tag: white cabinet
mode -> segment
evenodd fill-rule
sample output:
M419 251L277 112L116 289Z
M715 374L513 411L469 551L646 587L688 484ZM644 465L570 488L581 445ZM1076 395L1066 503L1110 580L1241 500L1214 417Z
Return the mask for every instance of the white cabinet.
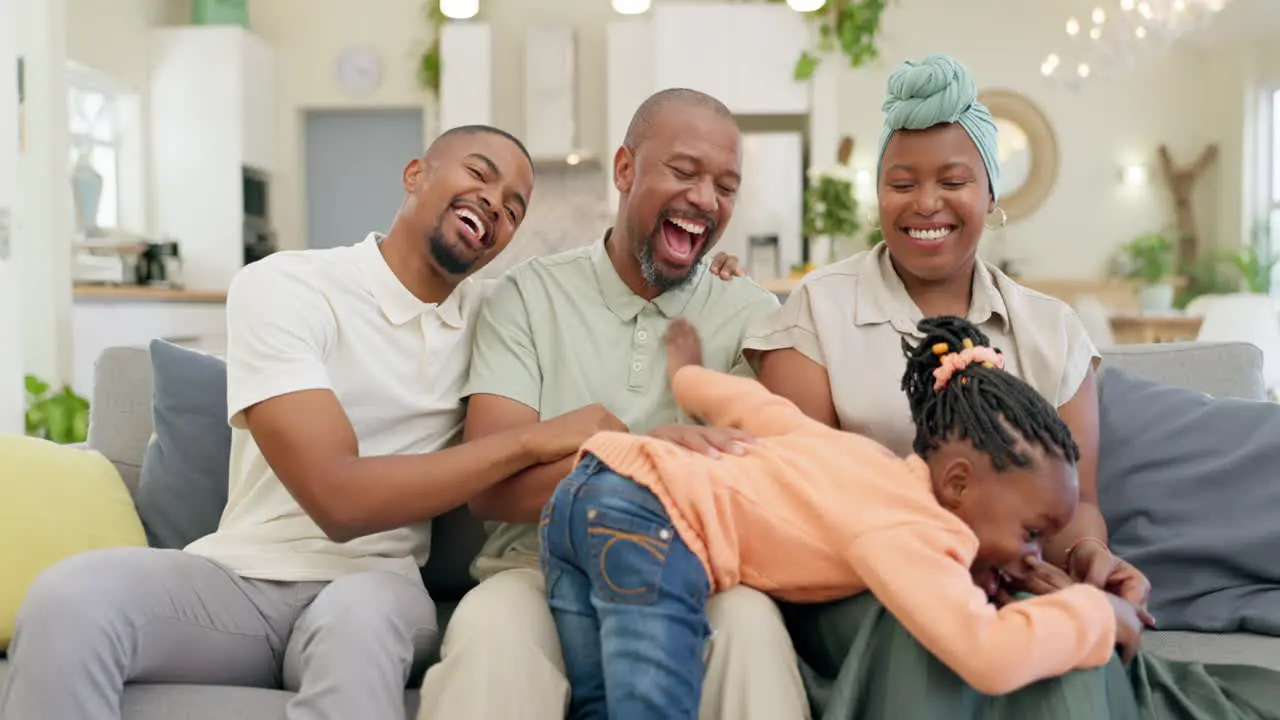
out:
M794 80L793 73L796 60L809 45L810 31L803 16L783 5L723 4L677 4L656 5L652 13L654 90L672 87L686 87L705 92L721 100L737 115L806 114L809 108L809 84Z
M240 27L170 27L153 31L150 119L152 178L156 232L178 240L183 257L186 286L195 289L225 290L234 274L243 266L244 208L243 194L244 168L250 168L269 175L275 170L277 139L276 57L266 42Z
M468 124L492 124L492 82L493 72L491 28L488 24L471 21L452 21L444 24L441 30L440 49L441 74L438 100L441 131Z

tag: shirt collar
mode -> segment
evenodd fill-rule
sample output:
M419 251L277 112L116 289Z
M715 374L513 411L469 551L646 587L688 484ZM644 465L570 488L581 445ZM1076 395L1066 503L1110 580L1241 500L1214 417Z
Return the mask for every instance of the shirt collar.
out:
M592 246L591 257L596 276L606 305L617 317L626 322L632 321L649 303L629 288L621 278L613 264L606 245L611 233L611 228ZM704 259L697 264L689 281L656 297L652 302L664 316L670 318L681 315L697 287L704 278L707 265Z
M919 336L917 325L923 315L910 296L893 266L885 243L881 242L863 256L863 267L859 268L854 319L856 325L890 323L901 333ZM1001 319L1004 331L1009 332L1007 309L991 269L979 258L975 263L970 308L966 319L976 325L981 325L997 314Z
M463 320L460 306L461 284L441 303L429 303L421 301L408 290L390 268L380 249L380 243L385 236L379 233L369 233L364 241L356 246L366 285L388 321L397 326L402 325L427 313L436 313L445 324L455 328L462 328Z

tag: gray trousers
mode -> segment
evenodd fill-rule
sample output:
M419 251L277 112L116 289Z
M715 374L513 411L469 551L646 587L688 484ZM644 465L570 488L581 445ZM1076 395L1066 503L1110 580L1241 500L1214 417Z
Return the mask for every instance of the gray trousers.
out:
M332 582L272 582L240 578L212 560L180 551L139 548L117 548L79 554L60 562L37 577L25 598L8 651L11 664L7 685L0 687L0 717L4 720L119 720L125 683L184 683L279 688L298 692L286 706L289 720L404 720L404 690L412 669L435 649L439 636L434 603L420 582L389 572L358 573Z

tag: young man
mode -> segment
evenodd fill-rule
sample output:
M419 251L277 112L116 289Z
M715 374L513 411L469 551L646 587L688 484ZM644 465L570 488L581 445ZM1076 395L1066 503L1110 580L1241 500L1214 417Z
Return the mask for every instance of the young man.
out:
M472 367L464 394L470 398L465 435L476 442L599 402L610 411L613 429L659 433L693 448L727 450L729 437L684 422L667 385L662 335L669 319L681 314L694 321L703 335L706 364L716 369L748 372L740 357L740 343L748 323L779 306L774 295L743 278L721 283L711 278L702 261L731 217L740 176L740 135L728 108L706 94L680 89L660 92L641 105L614 160L614 181L621 194L615 226L592 246L526 262L509 272L486 301L478 321ZM490 522L490 537L473 568L481 583L462 600L450 623L442 648L442 662L429 671L423 683L421 720L448 718L487 720L564 718L569 694L560 648L538 565L537 523L542 506L571 467L572 453L555 461L512 473L510 478L483 491L469 503L473 514ZM714 634L709 647L702 718L742 720L808 717L808 707L791 644L776 607L760 592L742 587L714 598L707 607Z
M487 125L450 130L403 170L404 201L386 237L372 234L359 244L328 250L278 253L241 271L228 294L228 408L233 429L228 502L218 530L181 551L124 548L79 554L45 571L30 588L8 651L12 665L7 687L0 688L0 717L27 720L96 720L120 717L122 689L127 682L225 684L296 689L285 713L289 719L403 720L405 679L438 641L436 610L418 575L429 546L430 520L527 467L560 458L613 418L599 406L456 446L463 422L462 392L471 354L470 324L480 303L476 283L464 280L504 249L522 220L533 188L533 167L519 141Z

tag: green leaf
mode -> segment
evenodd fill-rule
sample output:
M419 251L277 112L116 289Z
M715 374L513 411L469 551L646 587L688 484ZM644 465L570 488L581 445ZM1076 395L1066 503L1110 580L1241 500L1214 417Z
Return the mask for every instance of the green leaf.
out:
M801 54L796 63L793 72L795 80L802 81L812 78L820 61L818 57L806 51Z

